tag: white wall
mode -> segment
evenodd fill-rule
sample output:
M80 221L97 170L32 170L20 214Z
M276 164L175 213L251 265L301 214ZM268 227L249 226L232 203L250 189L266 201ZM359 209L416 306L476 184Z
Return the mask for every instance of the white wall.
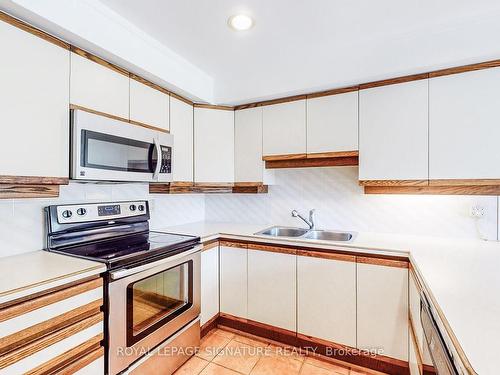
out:
M45 219L43 213L43 208L49 205L56 204L129 200L148 199L152 208L150 227L156 229L197 221L204 220L205 212L205 201L203 195L175 195L169 196L149 195L148 184L93 184L71 183L67 186L61 186L60 197L53 199L38 199L0 200L0 257L38 250L44 248L45 234Z
M487 216L480 221L480 227L489 239L497 239L497 197L450 196L400 195L364 195L362 189L358 184L358 171L356 167L338 167L333 168L293 169L275 171L276 185L270 186L268 194L256 195L206 195L206 219L210 221L228 221L298 226L304 226L304 222L290 216L291 210L296 209L303 214L307 215L309 209L316 208L316 219L318 228L376 232L398 233L439 236L449 236L469 238L478 238L475 222L469 215L471 206L476 203L487 207Z

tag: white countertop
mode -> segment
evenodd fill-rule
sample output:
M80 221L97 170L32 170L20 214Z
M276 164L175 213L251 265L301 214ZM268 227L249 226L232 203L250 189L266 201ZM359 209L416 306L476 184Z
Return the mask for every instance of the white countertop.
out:
M412 263L424 281L426 288L433 296L439 306L468 359L477 373L483 375L499 373L496 361L497 349L500 344L500 243L475 240L373 233L359 233L352 242L346 243L326 241L317 241L294 239L277 239L264 236L257 236L253 234L272 225L268 224L241 224L229 223L197 222L189 224L161 229L161 231L201 236L203 242L223 236L227 238L246 238L273 243L282 243L338 248L345 251L359 249L380 254L409 255Z
M104 264L81 259L40 250L12 256L0 258L0 304L56 287L68 283L99 274L106 271L106 267Z

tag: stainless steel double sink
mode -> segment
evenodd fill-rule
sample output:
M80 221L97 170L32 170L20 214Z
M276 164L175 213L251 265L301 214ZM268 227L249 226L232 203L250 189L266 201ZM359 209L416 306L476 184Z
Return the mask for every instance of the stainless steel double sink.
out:
M353 240L355 236L355 232L346 232L338 231L306 229L300 228L278 226L274 226L258 232L254 235L261 235L273 237L281 237L296 238L314 240L319 240L343 242L349 242Z

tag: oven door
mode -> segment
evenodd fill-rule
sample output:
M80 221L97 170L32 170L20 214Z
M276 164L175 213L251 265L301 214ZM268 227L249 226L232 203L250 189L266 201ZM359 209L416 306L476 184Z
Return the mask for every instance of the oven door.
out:
M72 145L71 154L71 178L76 179L114 181L136 181L147 182L170 181L171 175L171 159L173 139L171 135L80 110L71 110Z
M131 364L190 322L198 317L200 312L200 256L201 246L192 249L182 253L150 263L131 268L122 269L110 272L110 282L108 288L109 311L108 316L108 368L110 374L115 374L126 369Z

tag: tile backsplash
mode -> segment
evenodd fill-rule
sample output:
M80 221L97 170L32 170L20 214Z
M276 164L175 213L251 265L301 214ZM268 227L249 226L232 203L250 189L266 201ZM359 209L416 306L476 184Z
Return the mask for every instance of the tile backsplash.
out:
M293 169L275 170L274 185L270 186L268 194L256 195L206 195L206 219L212 221L227 221L299 226L305 225L301 220L291 217L291 212L294 208L306 216L310 208L316 208L317 228L361 231L472 238L479 238L479 231L488 239L497 240L497 196L440 196L418 195L365 195L358 183L358 167L338 167L331 168ZM476 222L470 215L471 207L477 204L486 208L486 216Z
M52 199L34 199L0 200L0 257L36 250L43 248L45 243L45 221L43 210L45 206L56 204L115 201L125 200L148 199L152 208L150 226L154 229L160 229L168 226L203 220L205 216L205 200L203 195L176 196L166 196L150 195L148 185L139 183L127 184L112 184L76 183L72 182L67 186L61 186L60 197Z
M149 195L148 184L133 183L129 184L100 184L71 182L68 186L62 186L59 199L43 199L0 200L0 257L41 249L45 241L45 220L42 209L47 205L56 204L148 199L151 207L151 229L158 229L203 220L302 226L302 222L290 215L292 208L306 214L310 208L316 208L317 228L363 231L474 238L484 237L491 240L497 240L499 214L497 197L467 196L383 195L365 195L357 181L357 167L330 168L275 170L274 184L269 187L269 193L256 195L236 194L184 195ZM480 205L486 209L486 216L476 221L469 215L472 205Z

